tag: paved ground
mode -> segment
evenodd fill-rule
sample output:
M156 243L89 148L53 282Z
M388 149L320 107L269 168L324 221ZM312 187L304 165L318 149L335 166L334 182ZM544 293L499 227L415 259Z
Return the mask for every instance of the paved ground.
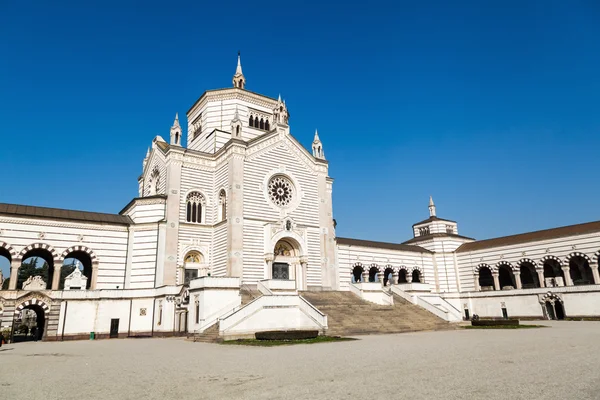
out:
M600 399L600 322L555 322L551 328L524 330L466 330L414 333L362 337L359 341L266 348L193 343L178 339L136 339L50 343L27 343L4 346L0 349L0 399L144 399L308 399L382 399Z

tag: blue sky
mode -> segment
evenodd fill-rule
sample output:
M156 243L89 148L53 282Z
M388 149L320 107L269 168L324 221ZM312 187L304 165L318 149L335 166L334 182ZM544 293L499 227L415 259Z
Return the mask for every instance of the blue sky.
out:
M411 225L427 217L428 195L433 195L440 217L459 221L459 233L472 237L485 238L600 219L598 173L600 134L600 3L593 1L358 2L354 3L288 2L155 2L62 2L5 0L0 3L0 36L0 73L0 169L4 178L0 202L15 203L117 213L137 192L137 182L146 150L157 133L167 137L175 113L184 114L205 89L229 87L239 49L249 90L275 97L281 93L290 108L292 133L309 148L316 127L320 133L334 183L334 210L339 236L398 242L411 238Z

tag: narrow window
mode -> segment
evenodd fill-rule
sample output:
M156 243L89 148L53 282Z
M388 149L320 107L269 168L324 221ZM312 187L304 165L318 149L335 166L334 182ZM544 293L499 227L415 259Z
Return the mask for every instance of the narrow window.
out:
M262 130L264 130L264 121L261 117L260 122L260 126L258 127Z
M265 130L269 131L270 129L268 118L265 122Z
M252 115L251 115L249 119L249 126L252 127L254 126L254 119Z
M191 222L192 214L191 216L192 212L191 210L192 206L190 202L188 202L187 205L186 221L189 222Z

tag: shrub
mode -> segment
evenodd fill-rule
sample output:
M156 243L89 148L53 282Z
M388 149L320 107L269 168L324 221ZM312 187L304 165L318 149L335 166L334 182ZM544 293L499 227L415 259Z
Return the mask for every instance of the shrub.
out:
M487 319L480 319L476 320L472 320L471 323L472 326L488 326L509 325L519 325L519 320L515 319L499 319L495 320Z
M292 330L290 331L270 331L256 332L254 337L258 340L296 340L313 339L318 336L318 330Z

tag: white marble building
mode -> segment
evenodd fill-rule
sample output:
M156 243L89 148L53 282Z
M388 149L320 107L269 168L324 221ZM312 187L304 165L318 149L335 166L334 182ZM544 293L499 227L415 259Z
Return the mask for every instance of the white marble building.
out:
M326 331L327 318L297 294L299 290L348 290L370 301L387 305L392 292L447 320L456 321L468 314L496 317L506 314L528 318L600 317L598 258L600 251L600 222L596 222L481 241L459 235L457 222L437 218L434 202L430 199L428 219L413 225L414 238L399 244L336 237L332 206L333 181L329 176L323 146L316 131L310 152L292 136L286 102L248 91L239 58L231 88L206 91L187 112L187 144L182 146L182 129L177 115L166 140L157 135L143 160L138 197L130 201L118 215L7 204L0 204L0 255L10 263L11 272L0 294L1 326L9 329L22 309L32 309L43 316L45 341L87 337L91 331L99 336L166 335L203 330L219 322L222 335L233 337L264 329L314 327ZM24 270L33 257L38 260L40 278L25 281ZM240 291L258 289L264 296L242 307ZM83 270L66 271L66 265L76 259Z

